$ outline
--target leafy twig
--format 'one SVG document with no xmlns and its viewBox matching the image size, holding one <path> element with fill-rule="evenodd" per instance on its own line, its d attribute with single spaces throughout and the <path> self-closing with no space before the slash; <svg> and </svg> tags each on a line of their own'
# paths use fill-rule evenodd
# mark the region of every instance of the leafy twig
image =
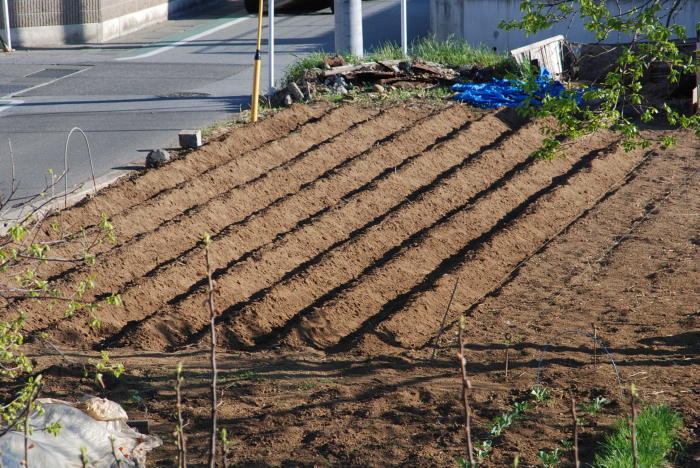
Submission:
<svg viewBox="0 0 700 468">
<path fill-rule="evenodd" d="M 592 323 L 593 331 L 593 343 L 594 341 L 593 354 L 594 366 L 597 366 L 597 327 L 595 322 Z"/>
<path fill-rule="evenodd" d="M 462 401 L 465 421 L 464 425 L 467 449 L 470 466 L 472 468 L 476 466 L 473 455 L 473 449 L 471 437 L 471 410 L 469 404 L 469 394 L 472 388 L 471 383 L 467 377 L 465 351 L 463 333 L 465 326 L 465 321 L 464 316 L 460 317 L 459 330 L 459 337 L 458 335 L 460 350 L 458 357 L 460 362 L 462 385 Z"/>
<path fill-rule="evenodd" d="M 506 333 L 505 338 L 505 379 L 506 383 L 508 380 L 509 358 L 509 350 L 511 343 L 511 338 L 512 338 L 510 333 Z"/>
<path fill-rule="evenodd" d="M 571 413 L 573 424 L 573 448 L 575 468 L 579 468 L 580 466 L 578 446 L 578 419 L 576 413 L 576 406 L 573 391 L 569 389 L 570 400 L 571 404 Z"/>
<path fill-rule="evenodd" d="M 177 370 L 175 387 L 176 395 L 176 407 L 178 423 L 176 430 L 176 440 L 178 451 L 178 468 L 187 468 L 187 456 L 186 439 L 184 433 L 184 426 L 182 414 L 181 384 L 184 379 L 182 376 L 182 363 L 178 363 Z"/>
<path fill-rule="evenodd" d="M 204 246 L 208 285 L 208 298 L 207 302 L 210 315 L 210 332 L 211 336 L 210 359 L 212 376 L 211 377 L 211 418 L 210 441 L 209 457 L 208 462 L 210 468 L 215 468 L 217 421 L 217 384 L 218 372 L 216 358 L 216 330 L 215 328 L 216 312 L 214 300 L 215 291 L 215 287 L 212 275 L 212 266 L 210 256 L 209 246 L 212 242 L 210 237 L 207 233 L 204 237 Z"/>
<path fill-rule="evenodd" d="M 639 464 L 638 458 L 637 437 L 637 432 L 636 428 L 637 416 L 636 400 L 638 396 L 636 388 L 633 383 L 630 388 L 630 395 L 631 409 L 632 413 L 630 422 L 631 430 L 631 440 L 632 446 L 633 464 L 634 468 L 638 468 Z"/>
<path fill-rule="evenodd" d="M 228 438 L 228 434 L 226 428 L 221 428 L 220 435 L 222 447 L 222 451 L 221 455 L 222 463 L 223 468 L 228 468 L 229 466 L 228 456 L 230 452 L 230 448 L 229 448 L 231 444 Z"/>
</svg>

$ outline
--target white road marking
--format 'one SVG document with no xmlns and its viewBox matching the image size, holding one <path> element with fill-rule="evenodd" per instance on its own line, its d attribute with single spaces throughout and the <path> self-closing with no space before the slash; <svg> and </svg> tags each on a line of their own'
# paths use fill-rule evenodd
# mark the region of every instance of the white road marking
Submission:
<svg viewBox="0 0 700 468">
<path fill-rule="evenodd" d="M 87 67 L 76 71 L 70 74 L 53 79 L 49 81 L 14 92 L 1 97 L 0 99 L 9 99 L 16 95 L 31 91 L 35 89 L 43 87 L 54 83 L 65 78 L 78 74 L 85 71 L 92 67 Z"/>
<path fill-rule="evenodd" d="M 1 112 L 10 108 L 21 104 L 25 102 L 22 100 L 0 100 L 0 112 Z"/>
<path fill-rule="evenodd" d="M 173 43 L 142 54 L 131 56 L 121 57 L 113 59 L 116 61 L 135 60 L 154 56 L 190 42 L 214 33 L 233 25 L 255 17 L 254 15 L 247 15 L 219 25 L 210 29 Z"/>
</svg>

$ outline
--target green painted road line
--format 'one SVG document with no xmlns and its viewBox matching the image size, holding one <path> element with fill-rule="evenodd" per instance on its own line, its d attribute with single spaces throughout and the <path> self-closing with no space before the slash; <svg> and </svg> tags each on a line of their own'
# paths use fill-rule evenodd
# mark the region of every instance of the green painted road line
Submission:
<svg viewBox="0 0 700 468">
<path fill-rule="evenodd" d="M 239 15 L 228 15 L 225 17 L 207 22 L 194 27 L 186 31 L 172 35 L 143 47 L 134 49 L 122 56 L 115 59 L 119 61 L 124 60 L 132 60 L 149 57 L 153 56 L 213 33 L 256 16 L 252 15 Z"/>
</svg>

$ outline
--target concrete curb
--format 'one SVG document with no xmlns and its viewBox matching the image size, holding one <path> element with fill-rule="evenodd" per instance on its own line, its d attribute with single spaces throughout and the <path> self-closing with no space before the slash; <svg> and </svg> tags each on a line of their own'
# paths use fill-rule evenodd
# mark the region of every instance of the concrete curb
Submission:
<svg viewBox="0 0 700 468">
<path fill-rule="evenodd" d="M 125 35 L 154 24 L 168 20 L 173 13 L 187 10 L 193 8 L 201 8 L 202 4 L 194 0 L 167 0 L 163 3 L 102 21 L 76 24 L 67 24 L 21 27 L 10 28 L 13 47 L 29 48 L 36 47 L 54 47 L 58 44 L 69 44 L 94 42 L 101 43 Z M 207 4 L 216 4 L 222 0 L 208 0 Z"/>
</svg>

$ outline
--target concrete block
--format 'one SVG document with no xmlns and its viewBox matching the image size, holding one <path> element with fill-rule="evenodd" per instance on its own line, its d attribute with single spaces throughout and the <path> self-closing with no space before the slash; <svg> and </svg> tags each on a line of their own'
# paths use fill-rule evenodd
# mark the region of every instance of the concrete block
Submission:
<svg viewBox="0 0 700 468">
<path fill-rule="evenodd" d="M 200 130 L 183 130 L 179 132 L 179 143 L 181 147 L 185 148 L 189 148 L 196 149 L 202 145 L 202 136 Z"/>
<path fill-rule="evenodd" d="M 304 99 L 304 95 L 297 84 L 294 82 L 290 82 L 287 88 L 287 89 L 289 93 L 295 101 L 301 101 Z"/>
</svg>

